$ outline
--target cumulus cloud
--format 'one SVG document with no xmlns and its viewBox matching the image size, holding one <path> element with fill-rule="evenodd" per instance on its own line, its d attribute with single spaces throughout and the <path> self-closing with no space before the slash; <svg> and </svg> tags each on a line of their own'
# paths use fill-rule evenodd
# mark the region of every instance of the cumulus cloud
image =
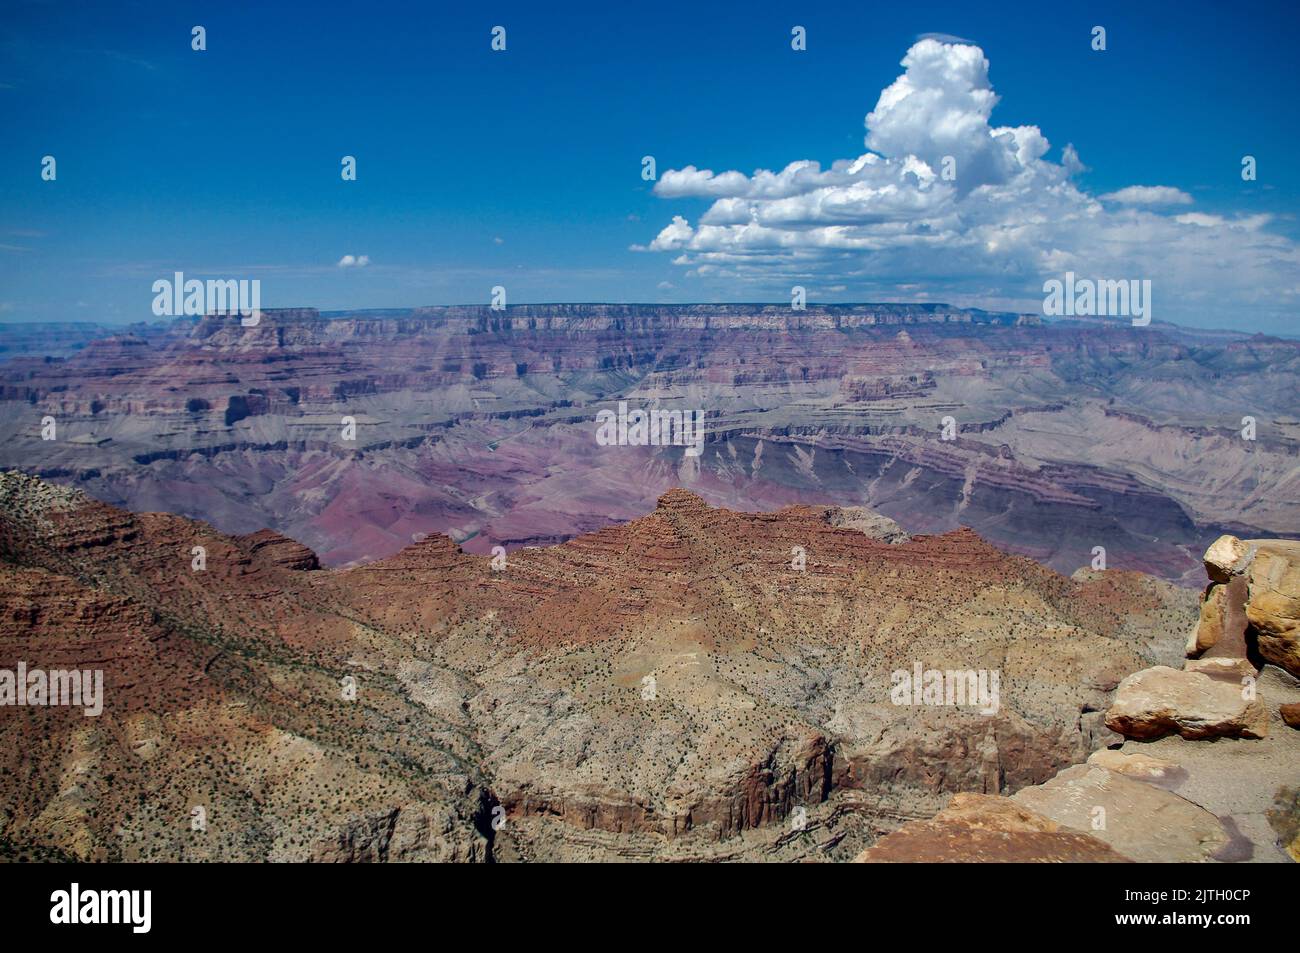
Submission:
<svg viewBox="0 0 1300 953">
<path fill-rule="evenodd" d="M 337 263 L 337 267 L 342 268 L 364 268 L 371 262 L 367 255 L 356 256 L 349 254 L 344 254 Z"/>
<path fill-rule="evenodd" d="M 1099 196 L 1100 200 L 1132 205 L 1159 205 L 1192 204 L 1193 200 L 1190 195 L 1177 188 L 1165 186 L 1130 186 Z"/>
<path fill-rule="evenodd" d="M 1099 196 L 1090 195 L 1073 181 L 1086 168 L 1071 145 L 1063 148 L 1059 162 L 1047 158 L 1051 145 L 1037 125 L 995 126 L 990 119 L 999 100 L 990 82 L 988 61 L 978 46 L 928 37 L 914 44 L 901 62 L 905 72 L 883 91 L 865 120 L 867 153 L 823 166 L 812 160 L 793 161 L 780 171 L 717 171 L 692 165 L 662 173 L 653 191 L 664 200 L 707 199 L 711 203 L 695 223 L 678 213 L 643 250 L 671 253 L 689 275 L 778 288 L 783 281 L 810 280 L 827 289 L 842 285 L 853 295 L 911 285 L 967 302 L 1019 302 L 1027 309 L 1042 303 L 1042 281 L 1065 272 L 1108 278 L 1150 278 L 1155 286 L 1157 318 L 1211 317 L 1243 305 L 1290 309 L 1300 291 L 1300 256 L 1291 240 L 1267 231 L 1268 216 L 1237 217 L 1196 213 L 1162 214 L 1162 208 L 1192 204 L 1191 195 L 1171 186 L 1132 186 Z"/>
</svg>

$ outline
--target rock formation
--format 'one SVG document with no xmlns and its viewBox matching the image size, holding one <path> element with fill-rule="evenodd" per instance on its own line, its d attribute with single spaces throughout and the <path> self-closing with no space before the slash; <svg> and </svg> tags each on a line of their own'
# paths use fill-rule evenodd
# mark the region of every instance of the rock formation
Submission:
<svg viewBox="0 0 1300 953">
<path fill-rule="evenodd" d="M 547 859 L 848 859 L 906 821 L 932 815 L 956 792 L 1007 796 L 1084 759 L 1110 736 L 1100 721 L 1125 673 L 1174 658 L 1195 615 L 1194 594 L 1155 579 L 1115 570 L 1070 579 L 990 546 L 970 531 L 906 538 L 865 512 L 798 506 L 761 514 L 716 509 L 684 490 L 666 492 L 651 515 L 545 548 L 515 550 L 500 565 L 432 535 L 388 559 L 345 570 L 318 569 L 302 548 L 273 533 L 227 536 L 202 523 L 163 513 L 130 514 L 65 488 L 11 472 L 0 477 L 0 665 L 103 670 L 103 715 L 52 707 L 0 707 L 0 854 L 98 859 L 540 860 Z M 1051 850 L 1078 848 L 1074 838 L 1050 837 Z"/>
<path fill-rule="evenodd" d="M 1200 581 L 1199 552 L 1225 530 L 1245 537 L 1287 533 L 1300 524 L 1300 490 L 1294 465 L 1300 450 L 1300 342 L 1152 325 L 1137 337 L 1127 327 L 1042 322 L 939 305 L 810 306 L 806 313 L 770 306 L 555 305 L 320 314 L 310 309 L 266 310 L 256 327 L 220 316 L 133 328 L 88 342 L 72 327 L 65 348 L 47 330 L 18 333 L 0 385 L 0 466 L 16 466 L 135 511 L 169 510 L 206 521 L 231 536 L 269 528 L 312 547 L 330 567 L 391 557 L 420 534 L 449 534 L 473 552 L 551 544 L 650 513 L 664 490 L 683 485 L 714 505 L 768 512 L 795 503 L 865 506 L 895 521 L 908 534 L 935 534 L 970 526 L 991 543 L 1068 573 L 1096 561 L 1099 546 L 1109 568 L 1135 569 L 1194 585 Z M 596 446 L 594 415 L 623 401 L 633 406 L 702 410 L 706 416 L 704 453 L 692 459 L 679 447 Z M 1236 431 L 1244 411 L 1259 419 L 1258 439 L 1245 442 Z M 44 439 L 47 416 L 57 424 L 55 439 Z M 354 439 L 343 438 L 345 416 L 355 423 Z"/>
<path fill-rule="evenodd" d="M 1093 753 L 1084 764 L 1067 768 L 1048 781 L 974 807 L 957 798 L 933 820 L 911 822 L 864 852 L 859 860 L 903 862 L 960 859 L 960 843 L 969 842 L 982 860 L 1017 860 L 1034 854 L 1009 836 L 988 846 L 987 817 L 1016 816 L 1014 804 L 1028 809 L 1035 831 L 1070 832 L 1077 838 L 1056 859 L 1088 861 L 1114 859 L 1103 848 L 1122 858 L 1145 862 L 1283 862 L 1300 858 L 1296 786 L 1300 779 L 1300 735 L 1277 727 L 1291 724 L 1300 706 L 1300 683 L 1289 669 L 1296 581 L 1291 560 L 1296 542 L 1281 540 L 1243 541 L 1226 535 L 1210 546 L 1203 559 L 1210 581 L 1188 651 L 1205 654 L 1187 661 L 1183 671 L 1157 665 L 1124 678 L 1106 715 L 1106 727 L 1130 739 Z M 1256 568 L 1261 552 L 1271 557 Z M 1275 716 L 1269 707 L 1281 701 Z M 1263 658 L 1259 668 L 1250 659 Z"/>
<path fill-rule="evenodd" d="M 1243 658 L 1255 651 L 1262 658 L 1300 677 L 1300 541 L 1276 539 L 1242 540 L 1225 534 L 1213 543 L 1204 556 L 1204 563 L 1211 580 L 1203 598 L 1200 620 L 1188 643 L 1188 656 Z"/>
</svg>

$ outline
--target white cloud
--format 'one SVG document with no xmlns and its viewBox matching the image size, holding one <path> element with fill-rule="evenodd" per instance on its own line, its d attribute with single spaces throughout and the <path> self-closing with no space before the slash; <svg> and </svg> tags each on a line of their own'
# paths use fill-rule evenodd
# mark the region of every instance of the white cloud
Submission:
<svg viewBox="0 0 1300 953">
<path fill-rule="evenodd" d="M 363 268 L 369 265 L 370 261 L 368 255 L 354 256 L 350 254 L 344 254 L 337 263 L 337 267 L 342 268 Z"/>
<path fill-rule="evenodd" d="M 1130 186 L 1099 196 L 1100 200 L 1132 205 L 1161 205 L 1192 204 L 1193 200 L 1189 194 L 1177 188 L 1165 186 Z"/>
<path fill-rule="evenodd" d="M 1131 186 L 1097 197 L 1073 182 L 1085 168 L 1071 145 L 1063 148 L 1059 163 L 1046 159 L 1051 144 L 1037 126 L 998 127 L 989 122 L 997 102 L 983 52 L 974 45 L 922 39 L 906 53 L 903 74 L 884 90 L 866 119 L 866 154 L 833 162 L 827 170 L 812 160 L 793 161 L 780 171 L 716 172 L 691 165 L 663 173 L 653 190 L 661 199 L 710 199 L 710 205 L 695 223 L 677 213 L 644 250 L 667 252 L 692 276 L 777 290 L 799 278 L 844 286 L 858 299 L 911 284 L 953 302 L 1018 302 L 1027 309 L 1041 306 L 1043 280 L 1069 271 L 1095 277 L 1152 279 L 1158 317 L 1223 322 L 1244 307 L 1289 312 L 1300 293 L 1300 256 L 1293 241 L 1264 229 L 1269 217 L 1160 213 L 1163 207 L 1189 205 L 1192 197 L 1172 186 Z"/>
<path fill-rule="evenodd" d="M 668 198 L 691 195 L 722 196 L 733 194 L 733 190 L 742 190 L 747 181 L 740 172 L 729 172 L 717 177 L 711 170 L 699 170 L 692 166 L 688 166 L 681 170 L 671 170 L 665 173 L 656 184 L 654 193 Z"/>
</svg>

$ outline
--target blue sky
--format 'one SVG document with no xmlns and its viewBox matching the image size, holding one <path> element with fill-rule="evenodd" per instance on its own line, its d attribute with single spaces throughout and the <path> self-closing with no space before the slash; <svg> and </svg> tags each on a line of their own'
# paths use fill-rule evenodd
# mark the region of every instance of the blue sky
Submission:
<svg viewBox="0 0 1300 953">
<path fill-rule="evenodd" d="M 961 304 L 1033 308 L 1043 279 L 1068 266 L 1099 277 L 1156 277 L 1155 318 L 1296 334 L 1297 13 L 1282 4 L 747 4 L 730 11 L 701 4 L 8 3 L 0 39 L 0 320 L 151 320 L 152 282 L 180 269 L 188 276 L 261 278 L 263 306 L 316 306 L 325 309 L 486 302 L 492 285 L 505 285 L 511 302 L 788 300 L 789 286 L 803 282 L 812 301 L 949 300 Z M 921 232 L 894 207 L 882 214 L 876 183 L 804 193 L 791 230 L 748 229 L 734 223 L 790 216 L 751 187 L 698 178 L 664 194 L 663 173 L 690 167 L 748 175 L 811 159 L 824 171 L 866 152 L 864 118 L 905 70 L 899 63 L 923 34 L 942 33 L 978 44 L 998 101 L 992 127 L 1036 127 L 1051 145 L 1029 173 L 1019 167 L 986 186 L 979 204 L 918 189 L 891 155 L 888 192 L 932 218 Z M 916 66 L 912 76 L 948 77 L 964 83 L 969 61 Z M 1175 200 L 1130 203 L 1127 186 L 1166 186 Z M 909 143 L 920 112 L 890 118 L 890 141 Z M 846 213 L 856 238 L 827 252 L 824 239 Z M 641 156 L 654 154 L 661 186 L 641 180 Z M 490 51 L 490 28 L 507 27 L 507 52 Z M 808 50 L 790 50 L 790 27 L 807 27 Z M 339 176 L 342 155 L 356 155 L 357 182 Z M 1258 180 L 1243 183 L 1242 155 L 1255 155 Z M 207 28 L 207 51 L 190 48 L 192 26 Z M 58 162 L 56 182 L 41 181 L 41 157 Z M 1090 49 L 1095 24 L 1107 27 L 1107 50 Z M 367 267 L 338 267 L 342 255 L 367 256 Z M 705 235 L 700 218 L 732 222 Z M 680 216 L 686 230 L 659 237 Z M 965 96 L 945 78 L 944 96 Z"/>
</svg>

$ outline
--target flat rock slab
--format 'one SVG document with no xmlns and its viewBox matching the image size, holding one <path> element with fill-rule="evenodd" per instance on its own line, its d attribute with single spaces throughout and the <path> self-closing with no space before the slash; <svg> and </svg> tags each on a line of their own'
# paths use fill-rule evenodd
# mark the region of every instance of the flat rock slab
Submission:
<svg viewBox="0 0 1300 953">
<path fill-rule="evenodd" d="M 1232 838 L 1214 814 L 1168 790 L 1097 766 L 1085 764 L 1066 769 L 1044 784 L 1025 788 L 1013 795 L 1012 800 L 1058 823 L 1061 827 L 1085 833 L 1104 842 L 1123 855 L 1139 862 L 1199 862 L 1209 860 L 1229 845 Z"/>
<path fill-rule="evenodd" d="M 1241 684 L 1216 678 L 1202 672 L 1177 670 L 1162 665 L 1127 676 L 1120 684 L 1113 704 L 1107 714 L 1106 727 L 1129 738 L 1150 739 L 1173 733 L 1192 739 L 1220 737 L 1262 738 L 1267 734 L 1268 710 L 1259 697 L 1246 698 Z"/>
<path fill-rule="evenodd" d="M 956 794 L 945 809 L 928 821 L 913 821 L 883 838 L 856 858 L 860 863 L 935 862 L 982 862 L 986 863 L 1053 862 L 1091 862 L 1122 863 L 1130 860 L 1096 837 L 1068 829 L 1008 798 L 994 795 Z"/>
<path fill-rule="evenodd" d="M 1118 750 L 1102 749 L 1094 752 L 1088 759 L 1088 763 L 1134 779 L 1168 787 L 1176 784 L 1186 776 L 1186 771 L 1172 762 L 1141 753 L 1127 753 Z"/>
</svg>

